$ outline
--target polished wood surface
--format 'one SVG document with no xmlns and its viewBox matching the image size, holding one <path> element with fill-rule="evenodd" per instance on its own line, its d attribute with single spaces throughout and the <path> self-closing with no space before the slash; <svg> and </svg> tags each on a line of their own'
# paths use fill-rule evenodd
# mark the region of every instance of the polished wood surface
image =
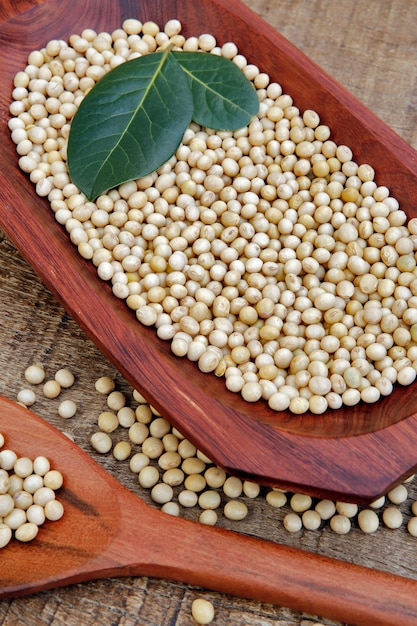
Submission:
<svg viewBox="0 0 417 626">
<path fill-rule="evenodd" d="M 167 342 L 158 339 L 153 328 L 139 326 L 135 316 L 124 303 L 113 296 L 110 286 L 99 279 L 92 263 L 81 258 L 75 247 L 70 245 L 65 231 L 55 220 L 48 202 L 34 195 L 32 183 L 15 165 L 15 149 L 5 125 L 0 129 L 3 148 L 3 164 L 0 174 L 0 222 L 5 232 L 68 312 L 131 384 L 141 391 L 158 410 L 212 459 L 230 472 L 264 484 L 301 490 L 310 494 L 365 502 L 374 500 L 402 478 L 410 474 L 417 464 L 417 418 L 413 388 L 398 386 L 391 395 L 374 405 L 360 404 L 319 415 L 305 414 L 297 417 L 286 412 L 273 412 L 265 402 L 248 403 L 225 388 L 223 379 L 201 373 L 192 362 L 173 355 Z M 208 31 L 216 34 L 220 44 L 230 39 L 274 80 L 279 80 L 301 109 L 323 110 L 322 118 L 333 130 L 334 141 L 355 147 L 355 157 L 359 163 L 372 161 L 380 177 L 412 217 L 417 214 L 413 200 L 417 171 L 415 151 L 348 92 L 239 1 L 216 0 L 157 2 L 149 0 L 140 4 L 140 16 L 143 21 L 150 19 L 163 23 L 174 13 L 184 25 L 184 34 Z M 0 105 L 4 113 L 9 103 L 7 89 L 15 72 L 23 67 L 25 52 L 43 46 L 46 28 L 57 39 L 66 38 L 84 23 L 98 30 L 112 30 L 134 11 L 135 0 L 101 3 L 101 12 L 97 14 L 95 1 L 73 0 L 71 13 L 64 22 L 60 16 L 61 0 L 50 0 L 2 24 L 1 31 L 3 60 L 0 64 Z M 392 455 L 389 465 L 382 458 L 388 454 Z M 38 28 L 29 27 L 28 19 L 32 19 Z"/>
<path fill-rule="evenodd" d="M 407 1 L 371 2 L 342 0 L 338 3 L 305 1 L 272 3 L 252 0 L 246 2 L 364 102 L 409 143 L 417 148 L 416 113 L 414 106 L 417 66 L 413 30 L 417 9 Z M 110 372 L 116 375 L 120 387 L 130 387 L 56 302 L 7 239 L 2 238 L 0 259 L 2 296 L 0 304 L 2 378 L 0 391 L 12 398 L 23 385 L 22 373 L 25 366 L 36 360 L 43 361 L 51 373 L 63 365 L 69 365 L 77 372 L 77 396 L 80 408 L 77 417 L 65 423 L 56 418 L 56 402 L 41 400 L 36 405 L 37 411 L 66 430 L 73 431 L 79 443 L 85 446 L 95 418 L 102 406 L 102 399 L 95 396 L 93 388 L 94 378 Z M 251 602 L 162 580 L 138 577 L 87 583 L 11 601 L 0 602 L 0 624 L 92 624 L 96 623 L 174 625 L 191 624 L 190 607 L 192 599 L 202 593 L 214 602 L 216 609 L 216 624 L 301 624 L 303 613 L 273 606 L 267 603 Z M 368 538 L 355 527 L 349 535 L 337 538 L 327 527 L 320 531 L 289 534 L 281 527 L 282 514 L 259 502 L 252 502 L 250 518 L 239 524 L 221 520 L 224 526 L 330 556 L 415 578 L 415 540 L 408 535 L 404 527 L 396 532 L 381 528 Z M 130 475 L 116 463 L 107 459 L 101 461 L 123 482 L 132 485 Z M 410 515 L 410 500 L 402 506 L 405 517 Z M 14 2 L 14 6 L 20 9 L 35 4 Z M 410 488 L 410 499 L 416 496 L 413 483 Z M 322 616 L 324 624 L 336 623 Z M 148 494 L 142 493 L 143 500 L 149 499 Z"/>
<path fill-rule="evenodd" d="M 102 577 L 144 575 L 167 578 L 194 585 L 339 619 L 360 626 L 376 625 L 385 626 L 400 623 L 404 626 L 414 626 L 417 613 L 417 582 L 275 543 L 169 516 L 148 505 L 115 480 L 74 443 L 29 410 L 0 396 L 1 427 L 6 447 L 23 456 L 47 456 L 53 469 L 59 469 L 64 477 L 64 485 L 57 493 L 57 498 L 63 503 L 65 512 L 61 520 L 44 524 L 34 542 L 24 545 L 12 541 L 3 551 L 0 597 L 16 596 Z M 31 562 L 37 567 L 27 567 Z"/>
</svg>

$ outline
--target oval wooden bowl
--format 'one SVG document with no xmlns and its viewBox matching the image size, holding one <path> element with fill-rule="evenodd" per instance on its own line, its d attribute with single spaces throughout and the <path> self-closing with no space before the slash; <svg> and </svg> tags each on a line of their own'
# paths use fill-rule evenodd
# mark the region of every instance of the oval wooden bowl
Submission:
<svg viewBox="0 0 417 626">
<path fill-rule="evenodd" d="M 172 354 L 168 343 L 158 339 L 153 329 L 142 327 L 127 306 L 112 295 L 110 287 L 99 279 L 92 264 L 82 259 L 62 228 L 55 220 L 48 203 L 36 195 L 33 186 L 17 165 L 17 156 L 6 125 L 14 73 L 25 67 L 28 51 L 42 47 L 52 38 L 65 39 L 87 27 L 102 31 L 114 30 L 129 16 L 162 24 L 174 17 L 181 19 L 185 35 L 214 34 L 220 44 L 233 40 L 249 60 L 280 83 L 301 110 L 312 108 L 319 112 L 322 122 L 331 127 L 334 141 L 352 146 L 355 161 L 375 166 L 378 184 L 387 186 L 410 217 L 417 215 L 413 200 L 417 179 L 417 153 L 342 87 L 238 0 L 110 0 L 102 0 L 99 12 L 95 0 L 73 0 L 69 12 L 66 0 L 48 0 L 0 26 L 0 102 L 2 158 L 0 172 L 0 224 L 11 240 L 72 317 L 133 386 L 144 394 L 164 416 L 213 460 L 233 474 L 258 482 L 319 496 L 362 502 L 373 500 L 412 472 L 417 464 L 417 424 L 415 386 L 396 388 L 393 394 L 373 405 L 362 404 L 317 416 L 309 414 L 295 416 L 287 412 L 273 413 L 264 402 L 249 404 L 226 390 L 223 380 L 201 373 L 193 363 Z"/>
</svg>

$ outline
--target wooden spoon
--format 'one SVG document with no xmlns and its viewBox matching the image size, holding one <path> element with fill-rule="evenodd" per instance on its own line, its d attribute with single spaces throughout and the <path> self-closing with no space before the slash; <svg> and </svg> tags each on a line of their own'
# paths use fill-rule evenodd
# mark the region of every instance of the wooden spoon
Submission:
<svg viewBox="0 0 417 626">
<path fill-rule="evenodd" d="M 17 165 L 17 154 L 5 122 L 0 127 L 2 154 L 0 172 L 0 225 L 68 312 L 130 383 L 136 388 L 174 425 L 213 460 L 234 475 L 287 489 L 339 500 L 372 501 L 412 473 L 417 463 L 417 419 L 415 395 L 412 387 L 396 389 L 392 395 L 371 406 L 363 404 L 317 415 L 307 414 L 300 416 L 270 410 L 266 402 L 247 403 L 238 395 L 227 391 L 223 380 L 200 372 L 194 363 L 174 356 L 167 342 L 158 339 L 154 329 L 141 326 L 132 311 L 112 294 L 110 286 L 99 279 L 92 263 L 81 258 L 65 231 L 55 220 L 47 200 L 36 196 L 33 184 Z M 124 19 L 134 16 L 143 21 L 152 20 L 162 25 L 172 17 L 180 18 L 186 36 L 209 32 L 217 37 L 219 44 L 233 40 L 250 61 L 283 85 L 300 109 L 314 108 L 331 128 L 335 141 L 353 146 L 357 161 L 375 164 L 379 184 L 388 186 L 410 216 L 417 215 L 414 199 L 417 182 L 417 159 L 414 151 L 343 88 L 238 0 L 115 0 L 102 0 L 98 12 L 96 0 L 72 0 L 70 12 L 63 0 L 39 0 L 39 5 L 0 25 L 0 119 L 7 120 L 14 74 L 25 67 L 29 51 L 42 48 L 50 38 L 64 39 L 87 28 L 110 31 L 120 27 Z"/>
<path fill-rule="evenodd" d="M 87 580 L 115 576 L 150 576 L 170 579 L 227 593 L 271 603 L 353 624 L 368 626 L 415 625 L 417 613 L 417 582 L 404 578 L 336 560 L 233 532 L 169 516 L 147 505 L 113 478 L 80 448 L 48 423 L 30 411 L 8 399 L 0 397 L 0 430 L 5 438 L 5 446 L 22 456 L 45 455 L 64 476 L 64 487 L 56 494 L 66 509 L 60 521 L 46 522 L 33 542 L 25 544 L 13 540 L 1 550 L 0 597 L 16 596 Z"/>
</svg>

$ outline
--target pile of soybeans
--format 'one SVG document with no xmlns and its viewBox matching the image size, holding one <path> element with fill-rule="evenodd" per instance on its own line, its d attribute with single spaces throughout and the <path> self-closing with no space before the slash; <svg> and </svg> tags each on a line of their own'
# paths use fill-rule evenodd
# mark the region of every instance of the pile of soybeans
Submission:
<svg viewBox="0 0 417 626">
<path fill-rule="evenodd" d="M 374 402 L 391 393 L 394 384 L 409 385 L 415 380 L 417 367 L 417 272 L 416 265 L 417 219 L 409 220 L 387 187 L 377 185 L 372 165 L 355 163 L 351 147 L 333 142 L 330 129 L 313 110 L 300 111 L 283 88 L 242 55 L 232 41 L 219 46 L 211 34 L 184 38 L 179 20 L 169 20 L 161 30 L 155 23 L 128 19 L 113 33 L 98 33 L 89 28 L 65 41 L 50 40 L 43 49 L 30 53 L 26 67 L 15 75 L 9 128 L 19 156 L 19 167 L 28 174 L 39 196 L 47 198 L 58 222 L 62 224 L 81 256 L 95 264 L 99 278 L 111 282 L 114 297 L 124 299 L 141 324 L 154 327 L 159 338 L 170 341 L 173 354 L 195 361 L 201 371 L 225 377 L 226 388 L 253 403 L 263 398 L 273 410 L 320 414 L 328 409 Z M 191 123 L 173 157 L 155 173 L 123 184 L 90 202 L 70 180 L 65 156 L 71 121 L 85 95 L 105 73 L 128 60 L 163 48 L 172 43 L 176 49 L 223 55 L 238 65 L 257 90 L 260 111 L 247 127 L 231 132 L 216 132 Z"/>
<path fill-rule="evenodd" d="M 26 456 L 20 456 L 13 450 L 7 447 L 7 440 L 0 432 L 0 549 L 8 545 L 13 537 L 21 542 L 29 542 L 36 538 L 40 528 L 47 520 L 54 521 L 61 519 L 64 513 L 63 505 L 56 497 L 56 491 L 61 488 L 63 481 L 62 474 L 56 469 L 52 469 L 49 460 L 42 454 L 33 459 Z"/>
</svg>

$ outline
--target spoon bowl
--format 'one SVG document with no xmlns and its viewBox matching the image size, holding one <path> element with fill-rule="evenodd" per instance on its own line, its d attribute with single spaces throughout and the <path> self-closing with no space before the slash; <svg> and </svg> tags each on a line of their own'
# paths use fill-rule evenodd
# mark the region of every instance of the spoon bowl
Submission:
<svg viewBox="0 0 417 626">
<path fill-rule="evenodd" d="M 0 126 L 2 157 L 0 171 L 0 225 L 10 239 L 73 318 L 131 384 L 137 389 L 175 426 L 214 461 L 233 474 L 257 482 L 323 497 L 361 502 L 372 501 L 412 473 L 417 464 L 417 419 L 414 386 L 395 389 L 392 395 L 372 405 L 360 404 L 316 415 L 307 413 L 301 416 L 271 411 L 265 402 L 249 403 L 226 389 L 223 380 L 200 372 L 195 364 L 173 355 L 167 342 L 158 339 L 154 330 L 141 326 L 127 306 L 113 295 L 110 286 L 99 279 L 92 263 L 81 258 L 62 227 L 57 223 L 47 201 L 38 197 L 28 177 L 18 169 L 15 147 L 10 138 L 7 123 Z M 65 0 L 47 0 L 0 26 L 0 118 L 7 120 L 14 74 L 26 66 L 28 52 L 43 47 L 50 38 L 64 39 L 87 28 L 111 31 L 129 17 L 155 21 L 161 25 L 174 16 L 182 21 L 185 36 L 209 32 L 216 36 L 219 44 L 232 39 L 249 60 L 280 83 L 301 110 L 313 107 L 330 127 L 335 141 L 352 146 L 356 161 L 374 164 L 379 184 L 388 186 L 411 218 L 416 214 L 414 192 L 417 181 L 417 158 L 413 150 L 342 87 L 238 0 L 120 0 L 102 0 L 99 12 L 95 0 L 73 0 L 69 12 Z"/>
<path fill-rule="evenodd" d="M 29 543 L 20 543 L 14 539 L 1 551 L 0 598 L 22 595 L 73 583 L 112 576 L 150 576 L 170 579 L 231 594 L 277 604 L 357 625 L 391 626 L 395 623 L 411 626 L 417 613 L 417 581 L 335 560 L 234 532 L 212 527 L 170 516 L 146 504 L 136 495 L 124 487 L 79 447 L 47 422 L 28 409 L 0 396 L 0 430 L 5 439 L 5 449 L 12 449 L 20 456 L 46 456 L 53 467 L 63 473 L 64 483 L 56 496 L 64 504 L 64 515 L 60 520 L 43 524 L 35 540 Z"/>
</svg>

